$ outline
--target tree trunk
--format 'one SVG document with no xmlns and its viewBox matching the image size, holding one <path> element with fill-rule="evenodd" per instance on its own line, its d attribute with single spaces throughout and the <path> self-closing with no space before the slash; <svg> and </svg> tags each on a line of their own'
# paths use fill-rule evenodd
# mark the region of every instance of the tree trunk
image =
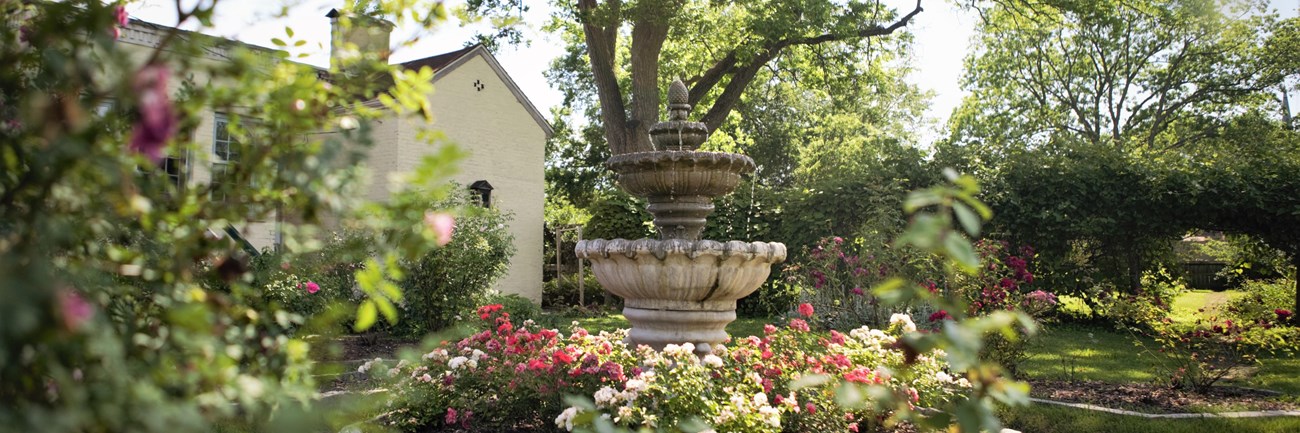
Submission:
<svg viewBox="0 0 1300 433">
<path fill-rule="evenodd" d="M 1292 265 L 1295 270 L 1293 274 L 1295 289 L 1295 301 L 1292 310 L 1293 314 L 1300 314 L 1300 254 L 1292 253 Z"/>
</svg>

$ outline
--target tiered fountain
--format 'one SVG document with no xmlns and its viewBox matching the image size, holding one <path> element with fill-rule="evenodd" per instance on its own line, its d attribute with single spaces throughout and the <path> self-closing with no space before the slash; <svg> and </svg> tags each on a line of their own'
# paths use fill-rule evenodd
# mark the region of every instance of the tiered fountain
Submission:
<svg viewBox="0 0 1300 433">
<path fill-rule="evenodd" d="M 591 261 L 593 273 L 604 289 L 625 299 L 624 315 L 632 325 L 628 338 L 630 343 L 662 349 L 666 344 L 694 343 L 697 353 L 706 353 L 728 338 L 725 326 L 736 319 L 736 301 L 754 292 L 768 277 L 772 265 L 785 261 L 786 249 L 782 243 L 700 240 L 707 216 L 714 211 L 713 198 L 731 193 L 738 186 L 741 175 L 754 172 L 756 166 L 751 158 L 739 154 L 696 151 L 709 135 L 704 123 L 687 121 L 690 110 L 687 89 L 681 81 L 676 81 L 668 88 L 669 120 L 652 126 L 648 132 L 656 150 L 616 155 L 605 162 L 606 167 L 617 174 L 617 183 L 628 193 L 646 200 L 660 239 L 614 240 L 595 239 L 579 242 L 576 247 L 577 256 Z"/>
</svg>

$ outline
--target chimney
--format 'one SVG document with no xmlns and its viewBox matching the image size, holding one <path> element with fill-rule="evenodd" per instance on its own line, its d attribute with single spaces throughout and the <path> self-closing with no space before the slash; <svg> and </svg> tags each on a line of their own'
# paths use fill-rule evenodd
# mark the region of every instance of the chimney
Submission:
<svg viewBox="0 0 1300 433">
<path fill-rule="evenodd" d="M 331 21 L 331 51 L 330 63 L 332 68 L 348 65 L 360 59 L 380 60 L 386 64 L 390 53 L 389 43 L 394 24 L 386 20 L 353 12 L 342 12 L 332 8 L 326 15 Z M 350 23 L 346 27 L 343 22 L 345 18 Z"/>
</svg>

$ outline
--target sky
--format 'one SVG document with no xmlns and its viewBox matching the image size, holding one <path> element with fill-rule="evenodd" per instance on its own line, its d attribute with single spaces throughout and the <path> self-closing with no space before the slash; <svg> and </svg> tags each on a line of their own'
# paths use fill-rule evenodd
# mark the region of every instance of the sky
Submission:
<svg viewBox="0 0 1300 433">
<path fill-rule="evenodd" d="M 978 17 L 967 11 L 960 10 L 949 0 L 923 2 L 924 11 L 915 17 L 909 28 L 915 36 L 912 57 L 914 72 L 907 80 L 934 94 L 926 116 L 933 121 L 919 133 L 922 146 L 927 146 L 938 137 L 938 132 L 952 111 L 966 94 L 960 86 L 963 62 L 969 51 Z M 325 15 L 331 8 L 343 5 L 343 0 L 219 0 L 214 20 L 215 28 L 200 28 L 192 21 L 183 28 L 268 47 L 272 47 L 271 38 L 285 38 L 285 26 L 293 27 L 295 38 L 306 40 L 307 44 L 289 51 L 293 54 L 307 54 L 300 61 L 319 66 L 328 65 L 330 25 Z M 531 10 L 522 17 L 525 33 L 532 42 L 528 47 L 505 47 L 494 53 L 505 70 L 534 104 L 548 116 L 550 107 L 562 103 L 562 95 L 548 84 L 543 74 L 552 60 L 562 54 L 562 45 L 558 38 L 544 34 L 541 30 L 550 12 L 548 0 L 526 0 Z M 464 25 L 453 18 L 427 35 L 420 35 L 417 43 L 394 51 L 390 60 L 402 62 L 461 49 L 478 29 L 487 28 L 483 23 Z M 127 7 L 133 17 L 164 25 L 177 25 L 172 0 L 144 0 Z M 1271 7 L 1281 12 L 1284 17 L 1296 16 L 1300 0 L 1268 0 Z M 415 29 L 400 25 L 393 35 L 394 42 L 417 36 Z M 882 0 L 884 4 L 909 12 L 915 4 L 912 0 Z M 447 5 L 463 4 L 463 0 L 448 0 Z M 182 0 L 189 5 L 200 0 Z"/>
</svg>

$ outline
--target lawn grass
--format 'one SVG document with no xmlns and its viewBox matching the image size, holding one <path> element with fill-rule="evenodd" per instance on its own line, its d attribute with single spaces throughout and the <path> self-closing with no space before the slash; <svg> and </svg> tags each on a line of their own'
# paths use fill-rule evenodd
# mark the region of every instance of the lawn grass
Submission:
<svg viewBox="0 0 1300 433">
<path fill-rule="evenodd" d="M 1027 378 L 1067 380 L 1088 380 L 1110 382 L 1149 382 L 1155 379 L 1153 372 L 1161 358 L 1153 355 L 1144 356 L 1141 349 L 1134 344 L 1138 337 L 1105 327 L 1058 325 L 1047 328 L 1030 340 L 1028 349 L 1031 355 L 1019 368 Z M 1144 340 L 1154 351 L 1154 343 Z"/>
<path fill-rule="evenodd" d="M 622 314 L 611 314 L 605 316 L 597 317 L 575 318 L 571 321 L 577 321 L 581 327 L 590 332 L 609 331 L 630 327 L 630 324 Z M 741 317 L 727 326 L 727 331 L 734 339 L 754 335 L 763 336 L 763 326 L 771 321 L 764 318 L 755 318 Z"/>
<path fill-rule="evenodd" d="M 1155 380 L 1156 366 L 1166 360 L 1153 342 L 1140 336 L 1105 326 L 1058 325 L 1047 327 L 1044 332 L 1034 337 L 1029 345 L 1030 358 L 1019 367 L 1027 378 L 1067 380 L 1091 380 L 1109 382 L 1149 382 Z M 1272 390 L 1300 397 L 1300 357 L 1264 355 L 1258 367 L 1245 376 L 1224 380 L 1223 384 Z M 1193 324 L 1196 316 L 1203 314 L 1207 317 L 1227 302 L 1243 294 L 1235 291 L 1217 292 L 1197 290 L 1187 292 L 1175 299 L 1171 306 L 1173 320 Z M 1138 346 L 1137 342 L 1144 342 L 1145 348 Z M 1198 312 L 1205 307 L 1206 313 Z"/>
<path fill-rule="evenodd" d="M 1170 318 L 1176 322 L 1187 324 L 1194 324 L 1197 319 L 1208 319 L 1219 314 L 1220 309 L 1230 301 L 1244 295 L 1244 292 L 1232 290 L 1221 291 L 1199 290 L 1191 290 L 1178 296 L 1171 304 Z M 1204 312 L 1199 311 L 1204 308 Z"/>
<path fill-rule="evenodd" d="M 1032 404 L 1024 407 L 1004 408 L 999 411 L 1000 418 L 1007 427 L 1024 432 L 1051 432 L 1055 433 L 1092 432 L 1125 433 L 1204 433 L 1231 432 L 1238 433 L 1293 432 L 1300 431 L 1300 417 L 1234 418 L 1152 419 L 1044 404 Z"/>
</svg>

